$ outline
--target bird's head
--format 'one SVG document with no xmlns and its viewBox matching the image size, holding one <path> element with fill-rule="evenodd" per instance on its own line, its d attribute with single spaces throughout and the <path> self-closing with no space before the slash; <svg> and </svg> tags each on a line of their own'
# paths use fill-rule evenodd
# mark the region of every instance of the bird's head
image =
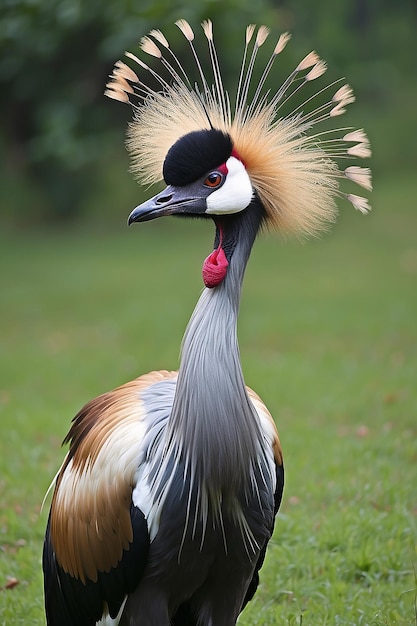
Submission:
<svg viewBox="0 0 417 626">
<path fill-rule="evenodd" d="M 206 287 L 215 287 L 224 279 L 233 249 L 225 244 L 222 217 L 239 213 L 248 208 L 255 194 L 250 178 L 240 157 L 234 148 L 230 136 L 223 131 L 212 129 L 189 132 L 176 141 L 167 154 L 163 164 L 163 177 L 168 186 L 164 190 L 134 209 L 128 218 L 128 223 L 148 221 L 162 216 L 177 215 L 189 217 L 212 218 L 217 224 L 217 246 L 213 253 L 206 259 L 203 268 L 203 279 Z"/>
<path fill-rule="evenodd" d="M 234 148 L 230 136 L 222 131 L 213 129 L 190 132 L 177 140 L 167 153 L 163 165 L 163 177 L 167 188 L 136 208 L 129 216 L 129 223 L 149 220 L 166 215 L 176 215 L 208 217 L 237 213 L 248 207 L 254 194 L 252 184 L 243 162 Z"/>
<path fill-rule="evenodd" d="M 231 252 L 222 240 L 224 224 L 233 225 L 234 231 L 231 239 L 236 238 L 236 224 L 247 221 L 247 215 L 256 214 L 257 224 L 302 237 L 320 232 L 336 218 L 335 196 L 345 198 L 363 214 L 370 209 L 366 198 L 340 190 L 339 181 L 347 181 L 371 190 L 370 169 L 349 164 L 345 161 L 370 156 L 369 140 L 363 130 L 329 127 L 318 132 L 313 131 L 316 125 L 339 116 L 355 98 L 348 84 L 334 88 L 335 82 L 311 93 L 287 115 L 282 115 L 281 108 L 303 88 L 308 89 L 312 82 L 324 74 L 327 66 L 314 51 L 306 55 L 276 90 L 268 88 L 267 79 L 277 56 L 283 51 L 290 37 L 287 32 L 280 36 L 264 69 L 253 88 L 253 75 L 258 51 L 268 37 L 269 29 L 261 25 L 254 38 L 255 26 L 251 25 L 246 29 L 244 51 L 237 91 L 233 99 L 224 88 L 210 20 L 202 24 L 208 44 L 211 62 L 212 80 L 207 79 L 194 46 L 194 33 L 186 20 L 178 20 L 177 25 L 189 43 L 197 72 L 197 80 L 190 78 L 161 32 L 156 29 L 141 41 L 141 50 L 160 61 L 167 76 L 159 73 L 131 53 L 126 53 L 160 88 L 155 89 L 138 77 L 131 67 L 121 61 L 117 62 L 106 91 L 108 97 L 132 104 L 135 117 L 129 128 L 128 147 L 132 155 L 133 169 L 145 184 L 166 181 L 166 189 L 135 209 L 129 217 L 129 223 L 144 221 L 167 215 L 210 217 L 217 223 L 215 250 L 205 262 L 203 275 L 206 286 L 216 286 L 225 277 Z"/>
</svg>

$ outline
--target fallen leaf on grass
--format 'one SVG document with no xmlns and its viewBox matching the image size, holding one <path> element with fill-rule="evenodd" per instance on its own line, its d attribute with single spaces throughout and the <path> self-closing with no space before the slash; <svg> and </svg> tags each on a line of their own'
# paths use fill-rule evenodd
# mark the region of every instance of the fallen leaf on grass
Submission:
<svg viewBox="0 0 417 626">
<path fill-rule="evenodd" d="M 369 428 L 366 426 L 362 425 L 357 428 L 356 433 L 357 437 L 364 438 L 362 437 L 367 437 L 369 434 Z"/>
<path fill-rule="evenodd" d="M 7 580 L 7 582 L 4 587 L 6 589 L 12 589 L 18 585 L 19 584 L 19 580 L 17 578 L 13 577 L 8 577 Z"/>
</svg>

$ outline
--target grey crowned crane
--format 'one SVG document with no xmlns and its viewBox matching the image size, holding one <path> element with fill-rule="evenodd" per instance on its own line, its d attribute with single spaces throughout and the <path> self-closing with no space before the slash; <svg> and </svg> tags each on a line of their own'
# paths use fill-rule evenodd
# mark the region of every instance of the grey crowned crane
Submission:
<svg viewBox="0 0 417 626">
<path fill-rule="evenodd" d="M 327 65 L 313 52 L 305 57 L 278 89 L 267 88 L 270 71 L 290 36 L 282 33 L 255 85 L 253 75 L 258 50 L 268 37 L 268 28 L 247 27 L 242 64 L 233 101 L 224 88 L 210 20 L 202 24 L 211 62 L 211 79 L 206 77 L 194 43 L 194 32 L 185 20 L 176 23 L 190 45 L 190 56 L 197 78 L 189 78 L 163 34 L 156 29 L 142 39 L 141 49 L 161 63 L 161 72 L 127 52 L 145 78 L 139 78 L 130 65 L 118 60 L 105 94 L 133 106 L 134 116 L 127 139 L 135 169 L 146 184 L 165 180 L 166 189 L 136 208 L 129 216 L 129 224 L 171 215 L 212 219 L 215 229 L 214 249 L 203 263 L 204 289 L 189 322 L 183 341 L 179 371 L 153 371 L 90 401 L 76 415 L 65 441 L 70 448 L 56 477 L 44 546 L 43 560 L 46 615 L 49 626 L 92 626 L 98 623 L 149 626 L 232 626 L 255 591 L 283 491 L 284 478 L 282 450 L 275 423 L 261 399 L 245 384 L 240 363 L 236 327 L 243 276 L 254 240 L 262 226 L 301 236 L 317 233 L 336 217 L 335 197 L 342 196 L 365 214 L 370 208 L 364 197 L 340 191 L 339 182 L 346 179 L 370 190 L 370 170 L 344 161 L 371 154 L 365 131 L 350 128 L 315 130 L 317 125 L 341 114 L 354 99 L 350 86 L 335 82 L 314 92 L 310 84 L 324 73 Z M 303 88 L 307 94 L 289 115 L 281 114 L 282 107 Z"/>
</svg>

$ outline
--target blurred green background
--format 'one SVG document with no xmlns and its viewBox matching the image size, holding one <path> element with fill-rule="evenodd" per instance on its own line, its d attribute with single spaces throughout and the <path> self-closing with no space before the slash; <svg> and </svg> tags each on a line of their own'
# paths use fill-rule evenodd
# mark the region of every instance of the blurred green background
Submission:
<svg viewBox="0 0 417 626">
<path fill-rule="evenodd" d="M 239 623 L 301 626 L 415 626 L 417 611 L 417 221 L 416 212 L 417 4 L 415 0 L 215 1 L 198 2 L 107 0 L 2 0 L 0 7 L 0 441 L 0 625 L 44 623 L 40 556 L 49 503 L 40 513 L 42 499 L 64 456 L 61 443 L 72 417 L 87 400 L 153 368 L 177 368 L 181 336 L 201 288 L 201 263 L 212 247 L 212 224 L 167 220 L 126 228 L 127 214 L 152 191 L 141 189 L 130 175 L 124 143 L 130 108 L 102 96 L 108 75 L 125 50 L 137 51 L 138 40 L 152 28 L 160 28 L 185 60 L 188 49 L 173 22 L 183 16 L 196 28 L 205 17 L 212 17 L 226 85 L 234 85 L 247 23 L 266 23 L 275 35 L 271 47 L 281 31 L 290 31 L 293 37 L 274 69 L 280 83 L 304 55 L 314 48 L 330 65 L 323 84 L 345 75 L 358 97 L 339 124 L 366 128 L 373 150 L 374 191 L 369 198 L 374 209 L 366 218 L 341 201 L 339 219 L 329 235 L 304 245 L 272 235 L 262 236 L 255 246 L 245 279 L 239 333 L 245 380 L 262 396 L 276 419 L 284 447 L 287 475 L 283 504 L 262 574 L 260 590 Z"/>
<path fill-rule="evenodd" d="M 127 50 L 137 51 L 139 38 L 152 28 L 158 27 L 168 34 L 171 44 L 187 50 L 186 42 L 172 23 L 181 16 L 189 20 L 195 27 L 208 16 L 214 20 L 216 41 L 221 55 L 226 84 L 234 85 L 243 42 L 243 30 L 248 23 L 266 23 L 275 34 L 288 30 L 294 38 L 282 58 L 280 80 L 309 49 L 315 49 L 329 64 L 329 77 L 347 76 L 358 97 L 351 119 L 367 127 L 374 150 L 373 168 L 376 178 L 406 170 L 415 171 L 417 156 L 415 146 L 417 76 L 414 50 L 417 30 L 417 3 L 413 0 L 314 0 L 244 0 L 191 2 L 111 0 L 3 0 L 0 7 L 0 88 L 1 224 L 22 226 L 83 217 L 95 211 L 100 213 L 101 219 L 119 217 L 118 208 L 124 200 L 134 201 L 137 188 L 127 172 L 128 162 L 123 146 L 125 127 L 131 111 L 103 97 L 105 83 L 115 61 Z"/>
</svg>

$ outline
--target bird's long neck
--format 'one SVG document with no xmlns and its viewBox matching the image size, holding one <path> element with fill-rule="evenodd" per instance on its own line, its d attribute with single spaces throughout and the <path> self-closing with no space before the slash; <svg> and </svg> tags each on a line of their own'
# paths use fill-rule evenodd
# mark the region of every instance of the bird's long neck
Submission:
<svg viewBox="0 0 417 626">
<path fill-rule="evenodd" d="M 235 218 L 227 217 L 216 225 L 222 232 L 222 241 L 228 256 L 229 264 L 226 277 L 216 288 L 204 290 L 198 302 L 185 332 L 177 388 L 169 424 L 170 440 L 175 443 L 190 469 L 192 479 L 206 484 L 208 490 L 221 494 L 226 486 L 228 491 L 246 489 L 245 481 L 249 479 L 250 467 L 256 456 L 259 438 L 257 422 L 254 418 L 253 408 L 247 396 L 240 362 L 237 335 L 237 321 L 243 277 L 252 246 L 262 219 L 262 207 L 251 206 L 249 210 Z"/>
</svg>

